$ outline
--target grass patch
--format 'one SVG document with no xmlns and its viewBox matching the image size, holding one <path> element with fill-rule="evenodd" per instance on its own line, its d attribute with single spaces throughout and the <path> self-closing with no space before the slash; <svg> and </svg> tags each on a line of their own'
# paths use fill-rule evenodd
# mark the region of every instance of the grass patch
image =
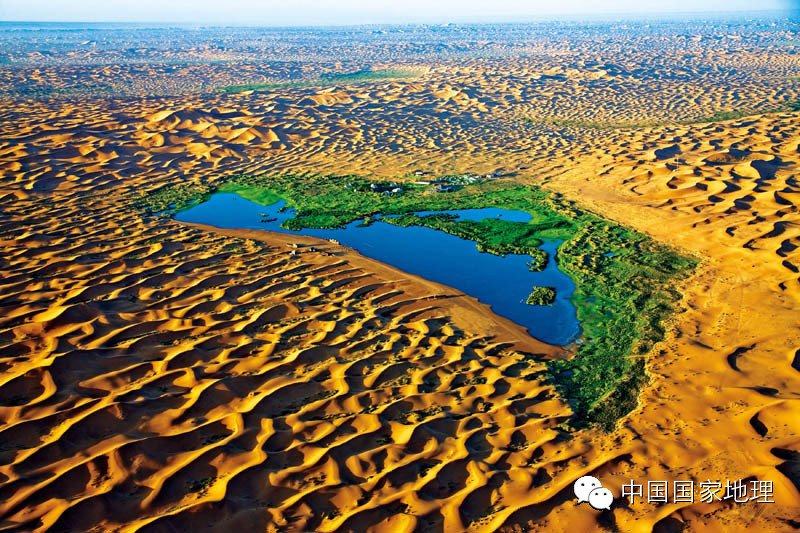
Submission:
<svg viewBox="0 0 800 533">
<path fill-rule="evenodd" d="M 216 189 L 216 192 L 225 193 L 232 193 L 237 194 L 243 198 L 265 206 L 274 204 L 281 200 L 280 196 L 267 189 L 256 187 L 251 187 L 235 184 L 237 183 L 224 183 Z"/>
<path fill-rule="evenodd" d="M 773 107 L 757 110 L 751 109 L 729 110 L 718 111 L 708 116 L 678 122 L 684 125 L 702 124 L 720 122 L 755 116 L 767 113 L 794 110 L 796 104 L 794 102 L 783 104 L 779 107 Z"/>
<path fill-rule="evenodd" d="M 93 84 L 85 84 L 78 86 L 48 87 L 31 85 L 29 86 L 15 86 L 13 89 L 0 92 L 0 94 L 38 99 L 80 96 L 87 96 L 106 95 L 121 91 L 123 87 L 113 84 L 95 83 Z"/>
<path fill-rule="evenodd" d="M 335 85 L 339 85 L 369 81 L 375 81 L 416 77 L 420 75 L 421 71 L 414 69 L 383 69 L 379 70 L 364 70 L 347 73 L 329 73 L 323 74 L 316 79 L 278 83 L 254 83 L 219 87 L 218 91 L 229 94 L 242 93 L 240 92 L 281 88 Z"/>
<path fill-rule="evenodd" d="M 634 129 L 648 127 L 652 127 L 667 124 L 669 122 L 649 121 L 643 121 L 639 122 L 635 121 L 628 122 L 624 121 L 604 121 L 577 119 L 538 119 L 525 116 L 524 121 L 537 124 L 548 124 L 560 127 L 582 129 L 605 130 Z"/>
<path fill-rule="evenodd" d="M 572 359 L 547 362 L 549 373 L 559 393 L 569 401 L 576 415 L 573 425 L 593 424 L 611 430 L 619 419 L 636 407 L 638 392 L 647 381 L 645 357 L 666 334 L 666 321 L 677 309 L 681 296 L 675 287 L 676 281 L 688 276 L 697 262 L 650 238 L 578 207 L 558 194 L 502 180 L 465 184 L 447 193 L 434 193 L 428 186 L 403 183 L 376 182 L 353 176 L 236 176 L 214 190 L 238 193 L 249 199 L 271 203 L 280 197 L 298 213 L 283 224 L 289 229 L 342 227 L 350 222 L 385 215 L 402 215 L 385 221 L 404 226 L 417 225 L 429 227 L 472 240 L 485 251 L 493 253 L 530 253 L 533 267 L 544 267 L 547 258 L 539 248 L 543 239 L 563 240 L 558 251 L 558 265 L 576 284 L 572 299 L 583 328 L 583 340 Z M 181 186 L 170 189 L 161 189 L 134 202 L 145 209 L 163 210 L 194 205 L 213 192 L 208 186 Z M 523 223 L 491 218 L 480 221 L 458 220 L 443 213 L 419 217 L 413 212 L 494 207 L 525 211 L 533 216 L 530 222 Z M 396 187 L 404 189 L 401 193 L 383 194 Z"/>
<path fill-rule="evenodd" d="M 307 81 L 281 82 L 282 83 L 253 83 L 218 87 L 216 91 L 228 94 L 235 94 L 248 91 L 252 91 L 272 89 L 298 87 L 306 87 L 314 84 L 314 80 L 309 80 Z"/>
<path fill-rule="evenodd" d="M 534 286 L 532 291 L 525 302 L 529 305 L 540 306 L 550 306 L 555 302 L 556 292 L 553 287 L 546 287 Z"/>
<path fill-rule="evenodd" d="M 409 78 L 418 76 L 421 71 L 412 69 L 384 69 L 380 70 L 364 70 L 348 73 L 333 73 L 323 74 L 319 79 L 324 82 L 329 83 L 347 83 L 376 80 Z"/>
</svg>

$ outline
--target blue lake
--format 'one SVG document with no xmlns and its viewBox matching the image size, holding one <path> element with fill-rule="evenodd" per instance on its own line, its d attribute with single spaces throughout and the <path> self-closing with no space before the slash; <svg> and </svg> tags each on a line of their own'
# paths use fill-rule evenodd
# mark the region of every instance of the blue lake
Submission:
<svg viewBox="0 0 800 533">
<path fill-rule="evenodd" d="M 402 227 L 378 221 L 364 227 L 357 220 L 343 229 L 307 229 L 292 231 L 280 227 L 281 221 L 294 217 L 294 210 L 279 211 L 286 204 L 282 201 L 270 206 L 263 206 L 229 193 L 217 193 L 205 202 L 177 214 L 174 218 L 179 221 L 206 224 L 221 228 L 238 229 L 256 229 L 335 240 L 358 251 L 362 254 L 423 278 L 453 287 L 491 306 L 493 311 L 525 327 L 536 338 L 555 345 L 569 344 L 581 333 L 576 313 L 570 299 L 575 287 L 571 279 L 558 269 L 555 259 L 558 241 L 545 242 L 542 247 L 551 256 L 548 265 L 542 272 L 530 272 L 526 263 L 532 259 L 529 255 L 508 255 L 503 257 L 477 251 L 476 243 L 443 232 L 423 227 Z M 495 208 L 444 211 L 464 219 L 479 220 L 496 217 L 515 222 L 527 222 L 532 218 L 529 213 Z M 558 294 L 553 306 L 532 306 L 525 303 L 532 286 L 553 286 Z M 422 215 L 434 212 L 418 212 Z"/>
</svg>

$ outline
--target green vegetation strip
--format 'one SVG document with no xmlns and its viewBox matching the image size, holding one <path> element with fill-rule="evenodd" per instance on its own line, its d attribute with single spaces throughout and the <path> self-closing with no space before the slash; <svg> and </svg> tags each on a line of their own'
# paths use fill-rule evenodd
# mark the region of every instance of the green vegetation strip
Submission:
<svg viewBox="0 0 800 533">
<path fill-rule="evenodd" d="M 403 226 L 416 225 L 430 227 L 475 241 L 480 248 L 492 253 L 531 253 L 533 266 L 541 268 L 547 263 L 538 247 L 544 239 L 562 239 L 558 255 L 559 268 L 577 284 L 572 298 L 584 333 L 573 359 L 548 362 L 549 372 L 555 386 L 577 414 L 573 425 L 594 424 L 611 431 L 619 419 L 636 407 L 639 389 L 647 382 L 645 357 L 664 336 L 666 320 L 677 310 L 681 297 L 674 284 L 690 274 L 697 262 L 640 233 L 582 209 L 560 195 L 502 180 L 462 185 L 449 192 L 434 192 L 427 186 L 405 182 L 397 184 L 381 183 L 354 176 L 233 176 L 222 185 L 199 184 L 165 188 L 138 198 L 134 205 L 145 212 L 169 214 L 190 207 L 218 191 L 234 192 L 268 206 L 281 198 L 298 214 L 283 223 L 287 229 L 341 227 L 355 220 L 371 220 L 380 215 L 403 215 L 386 221 Z M 526 211 L 534 217 L 527 223 L 488 219 L 481 221 L 461 220 L 442 214 L 419 217 L 413 212 L 493 207 Z M 384 194 L 398 186 L 403 192 Z"/>
<path fill-rule="evenodd" d="M 569 128 L 603 130 L 613 130 L 636 129 L 648 127 L 655 127 L 669 125 L 690 125 L 714 123 L 760 115 L 768 113 L 800 111 L 800 102 L 788 101 L 781 104 L 756 109 L 752 108 L 732 110 L 721 110 L 707 116 L 679 121 L 652 120 L 648 121 L 628 121 L 573 119 L 545 118 L 525 117 L 524 121 L 536 124 L 549 124 L 561 127 Z"/>
<path fill-rule="evenodd" d="M 219 87 L 219 91 L 228 94 L 259 90 L 292 87 L 302 87 L 315 86 L 338 85 L 368 81 L 409 78 L 419 76 L 421 71 L 414 69 L 384 69 L 382 70 L 365 70 L 348 73 L 332 73 L 324 74 L 315 79 L 277 83 L 254 83 Z"/>
</svg>

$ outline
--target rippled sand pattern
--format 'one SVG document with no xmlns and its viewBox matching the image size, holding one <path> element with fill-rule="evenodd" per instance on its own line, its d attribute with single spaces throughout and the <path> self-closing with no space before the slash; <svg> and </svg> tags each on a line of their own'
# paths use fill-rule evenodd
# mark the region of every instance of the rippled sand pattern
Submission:
<svg viewBox="0 0 800 533">
<path fill-rule="evenodd" d="M 800 139 L 796 114 L 779 114 L 712 125 L 658 129 L 625 135 L 630 150 L 587 158 L 584 168 L 554 173 L 549 186 L 579 196 L 586 203 L 620 221 L 645 230 L 660 239 L 700 254 L 705 260 L 700 271 L 686 288 L 685 312 L 676 318 L 674 337 L 650 360 L 654 386 L 644 395 L 641 415 L 631 417 L 624 425 L 636 436 L 638 452 L 660 464 L 647 467 L 639 477 L 654 479 L 758 479 L 774 481 L 777 504 L 748 504 L 708 513 L 711 507 L 689 506 L 673 518 L 718 530 L 768 529 L 768 519 L 778 517 L 771 527 L 782 532 L 797 528 L 800 446 L 797 412 L 800 407 L 800 330 L 796 316 L 800 305 L 800 185 L 797 180 Z"/>
<path fill-rule="evenodd" d="M 463 331 L 448 316 L 462 314 L 466 323 L 482 321 L 487 309 L 449 289 L 418 280 L 330 245 L 295 257 L 280 236 L 235 239 L 172 223 L 165 227 L 128 221 L 107 202 L 73 203 L 66 198 L 57 206 L 38 202 L 6 210 L 6 215 L 27 221 L 23 231 L 13 222 L 3 224 L 3 383 L 0 387 L 2 506 L 6 526 L 88 531 L 102 523 L 102 529 L 168 528 L 174 515 L 185 525 L 263 528 L 269 523 L 294 529 L 329 530 L 345 524 L 376 524 L 412 507 L 433 523 L 464 510 L 468 521 L 482 519 L 460 500 L 481 501 L 489 497 L 484 478 L 493 476 L 484 465 L 498 462 L 519 468 L 541 456 L 569 412 L 536 377 L 543 369 L 537 358 L 554 354 L 554 348 L 534 342 L 510 322 L 498 325 L 508 343 Z M 76 239 L 75 224 L 88 216 L 96 221 Z M 516 339 L 526 352 L 511 350 Z"/>
<path fill-rule="evenodd" d="M 777 103 L 796 94 L 797 56 L 782 49 L 720 38 L 711 44 L 682 35 L 663 47 L 622 54 L 612 41 L 601 65 L 591 47 L 567 58 L 562 47 L 528 45 L 549 67 L 516 56 L 427 58 L 430 69 L 417 79 L 339 86 L 276 89 L 236 95 L 191 93 L 165 97 L 163 80 L 129 66 L 109 73 L 158 88 L 152 96 L 35 100 L 9 95 L 0 111 L 0 529 L 27 531 L 596 531 L 788 531 L 800 528 L 800 428 L 797 415 L 800 386 L 800 269 L 798 113 L 781 112 L 711 124 L 673 125 L 740 102 Z M 471 298 L 361 257 L 349 249 L 298 237 L 299 256 L 284 235 L 219 230 L 144 217 L 129 207 L 133 196 L 171 182 L 208 182 L 241 172 L 303 172 L 397 176 L 418 168 L 435 172 L 503 172 L 522 182 L 544 184 L 606 215 L 702 258 L 700 271 L 683 285 L 683 310 L 668 326 L 668 338 L 649 355 L 650 382 L 636 411 L 612 434 L 564 431 L 571 410 L 545 381 L 543 359 L 563 356 L 564 349 L 539 343 Z M 617 495 L 628 480 L 773 480 L 775 504 L 628 504 L 620 498 L 607 513 L 575 505 L 571 484 L 581 475 L 595 475 Z M 16 75 L 45 86 L 71 67 L 43 60 L 38 74 L 6 65 L 3 91 L 14 92 Z M 591 111 L 597 121 L 670 123 L 626 130 L 568 127 L 545 123 Z M 231 72 L 209 65 L 209 79 L 227 82 Z M 693 59 L 683 51 L 698 42 Z"/>
</svg>

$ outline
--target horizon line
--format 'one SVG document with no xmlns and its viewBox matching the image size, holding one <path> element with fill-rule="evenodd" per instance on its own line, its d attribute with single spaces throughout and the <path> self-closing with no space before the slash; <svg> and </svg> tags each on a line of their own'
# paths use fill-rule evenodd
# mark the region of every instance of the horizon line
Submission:
<svg viewBox="0 0 800 533">
<path fill-rule="evenodd" d="M 518 20 L 507 20 L 503 18 L 483 22 L 467 15 L 462 19 L 436 19 L 411 21 L 373 22 L 297 23 L 282 23 L 270 24 L 266 22 L 192 20 L 180 21 L 158 20 L 44 20 L 8 19 L 0 20 L 0 25 L 19 24 L 82 24 L 91 25 L 114 24 L 194 25 L 201 25 L 211 27 L 223 27 L 230 26 L 260 28 L 325 28 L 381 26 L 468 25 L 493 24 L 505 25 L 555 21 L 569 19 L 613 17 L 618 20 L 651 18 L 664 18 L 682 16 L 707 16 L 759 14 L 800 14 L 800 8 L 770 8 L 766 9 L 741 9 L 654 11 L 626 12 L 618 11 L 596 12 L 556 13 L 538 15 L 520 15 Z"/>
</svg>

